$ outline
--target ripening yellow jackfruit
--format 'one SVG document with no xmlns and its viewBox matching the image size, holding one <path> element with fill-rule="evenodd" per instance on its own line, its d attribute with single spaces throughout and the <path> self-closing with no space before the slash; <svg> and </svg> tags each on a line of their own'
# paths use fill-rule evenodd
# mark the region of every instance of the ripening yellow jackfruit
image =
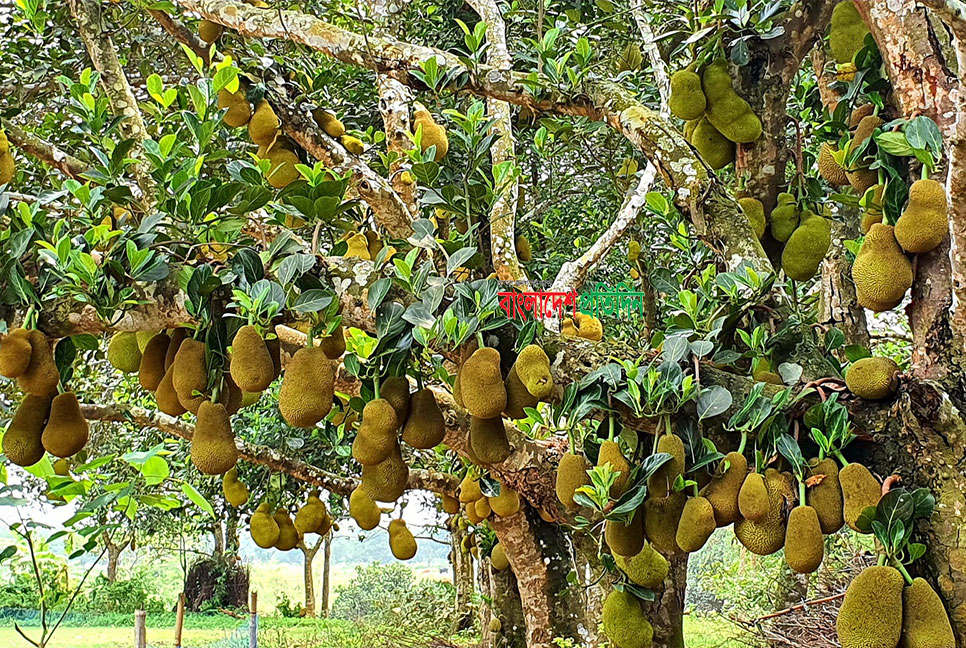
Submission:
<svg viewBox="0 0 966 648">
<path fill-rule="evenodd" d="M 691 131 L 689 140 L 707 164 L 714 170 L 720 170 L 735 160 L 735 150 L 734 143 L 726 137 L 711 124 L 707 117 L 701 117 L 694 125 Z"/>
<path fill-rule="evenodd" d="M 878 481 L 864 465 L 857 463 L 849 463 L 839 473 L 839 481 L 843 498 L 843 516 L 846 524 L 856 532 L 863 532 L 857 527 L 857 522 L 861 514 L 866 508 L 876 506 L 881 496 L 881 486 Z"/>
<path fill-rule="evenodd" d="M 902 631 L 903 613 L 902 599 L 904 579 L 899 571 L 890 566 L 871 566 L 859 573 L 848 586 L 839 611 L 836 623 L 837 634 L 842 648 L 895 648 L 899 643 Z"/>
<path fill-rule="evenodd" d="M 500 354 L 495 348 L 485 347 L 476 350 L 463 364 L 459 371 L 460 390 L 465 409 L 474 417 L 482 419 L 498 418 L 506 406 L 506 392 L 500 367 Z"/>
<path fill-rule="evenodd" d="M 738 504 L 740 516 L 746 519 L 754 521 L 762 521 L 768 513 L 768 494 L 762 473 L 753 472 L 746 475 L 739 491 Z"/>
<path fill-rule="evenodd" d="M 681 492 L 676 492 L 666 497 L 647 497 L 644 502 L 644 513 L 645 535 L 655 549 L 666 556 L 670 556 L 680 553 L 682 549 L 677 545 L 676 533 L 687 499 L 686 495 Z"/>
<path fill-rule="evenodd" d="M 9 378 L 16 378 L 26 371 L 30 363 L 32 352 L 29 329 L 18 328 L 5 335 L 0 342 L 0 375 Z"/>
<path fill-rule="evenodd" d="M 113 367 L 125 373 L 133 373 L 138 372 L 142 355 L 138 346 L 137 337 L 134 332 L 122 331 L 112 336 L 107 351 L 107 359 Z"/>
<path fill-rule="evenodd" d="M 238 454 L 227 411 L 224 405 L 205 400 L 200 405 L 191 446 L 191 460 L 201 473 L 212 475 L 224 474 L 237 464 Z"/>
<path fill-rule="evenodd" d="M 15 175 L 16 167 L 15 159 L 11 151 L 0 153 L 0 185 L 5 185 L 10 183 Z"/>
<path fill-rule="evenodd" d="M 776 207 L 772 211 L 770 217 L 770 226 L 772 237 L 781 242 L 786 242 L 791 235 L 799 225 L 799 213 L 795 198 L 792 194 L 783 192 L 778 195 Z"/>
<path fill-rule="evenodd" d="M 676 478 L 684 472 L 685 466 L 685 447 L 682 439 L 675 434 L 665 434 L 659 438 L 657 445 L 657 452 L 668 453 L 673 457 L 657 469 L 648 480 L 648 494 L 657 497 L 664 497 L 670 494 Z"/>
<path fill-rule="evenodd" d="M 476 501 L 465 504 L 464 513 L 467 520 L 474 525 L 478 525 L 481 524 L 484 518 L 478 515 L 476 509 Z"/>
<path fill-rule="evenodd" d="M 941 599 L 926 580 L 916 577 L 912 584 L 904 588 L 902 596 L 903 606 L 902 630 L 899 645 L 903 648 L 954 648 L 956 644 L 956 637 Z"/>
<path fill-rule="evenodd" d="M 271 147 L 263 157 L 270 161 L 271 165 L 269 169 L 267 178 L 270 185 L 275 188 L 283 188 L 302 177 L 295 165 L 302 163 L 295 151 L 276 145 Z"/>
<path fill-rule="evenodd" d="M 431 389 L 425 388 L 416 392 L 411 398 L 411 411 L 403 427 L 402 440 L 415 449 L 431 449 L 442 443 L 446 431 L 445 422 L 435 396 Z"/>
<path fill-rule="evenodd" d="M 561 335 L 565 337 L 578 337 L 578 332 L 575 323 L 573 319 L 569 317 L 563 319 L 561 326 Z"/>
<path fill-rule="evenodd" d="M 14 464 L 24 467 L 31 466 L 43 458 L 45 451 L 42 439 L 52 399 L 48 396 L 38 396 L 26 394 L 21 402 L 12 418 L 2 439 L 2 449 L 5 456 Z"/>
<path fill-rule="evenodd" d="M 323 419 L 331 410 L 334 393 L 335 373 L 331 363 L 321 347 L 310 347 L 297 350 L 286 368 L 279 394 L 279 409 L 286 422 L 295 427 L 310 428 Z"/>
<path fill-rule="evenodd" d="M 350 153 L 354 155 L 362 155 L 365 151 L 365 146 L 362 140 L 344 133 L 339 139 L 344 148 Z"/>
<path fill-rule="evenodd" d="M 851 365 L 846 374 L 846 384 L 850 391 L 861 398 L 869 400 L 878 400 L 890 397 L 896 390 L 898 386 L 898 380 L 899 366 L 890 357 L 864 357 Z"/>
<path fill-rule="evenodd" d="M 300 535 L 286 509 L 280 508 L 275 511 L 273 517 L 279 529 L 279 535 L 273 547 L 280 551 L 289 551 L 293 549 L 297 546 L 301 539 Z"/>
<path fill-rule="evenodd" d="M 786 499 L 792 499 L 795 494 L 787 476 L 775 469 L 767 469 L 764 476 L 767 508 L 766 515 L 758 521 L 743 519 L 736 522 L 734 526 L 735 536 L 749 551 L 758 555 L 769 555 L 783 548 L 785 537 L 784 507 Z"/>
<path fill-rule="evenodd" d="M 360 486 L 354 489 L 350 495 L 349 502 L 349 514 L 362 530 L 370 530 L 374 529 L 378 526 L 381 515 L 381 511 L 375 502 L 363 488 Z"/>
<path fill-rule="evenodd" d="M 807 210 L 802 213 L 801 223 L 790 236 L 785 245 L 782 255 L 782 267 L 788 277 L 797 281 L 806 281 L 814 276 L 825 257 L 831 244 L 831 237 L 829 221 Z"/>
<path fill-rule="evenodd" d="M 155 396 L 158 408 L 161 412 L 178 418 L 188 410 L 183 406 L 173 385 L 173 375 L 174 371 L 172 366 L 167 369 L 155 392 Z"/>
<path fill-rule="evenodd" d="M 896 240 L 893 227 L 881 223 L 871 225 L 852 266 L 852 276 L 856 289 L 858 304 L 877 313 L 891 309 L 900 303 L 913 283 L 913 272 L 911 263 L 905 255 Z"/>
<path fill-rule="evenodd" d="M 575 324 L 577 331 L 577 336 L 581 338 L 596 342 L 601 340 L 603 328 L 602 323 L 598 318 L 586 313 L 578 312 L 576 316 Z"/>
<path fill-rule="evenodd" d="M 550 369 L 550 361 L 544 350 L 539 345 L 530 344 L 520 352 L 514 364 L 518 376 L 532 396 L 539 399 L 549 396 L 553 389 L 554 384 Z"/>
<path fill-rule="evenodd" d="M 301 536 L 311 533 L 317 533 L 324 536 L 330 525 L 325 524 L 328 517 L 328 512 L 326 507 L 319 497 L 319 491 L 312 491 L 309 496 L 306 503 L 295 514 L 294 525 Z"/>
<path fill-rule="evenodd" d="M 196 414 L 201 404 L 206 398 L 205 393 L 208 386 L 208 375 L 206 361 L 206 348 L 204 342 L 193 339 L 186 339 L 182 343 L 172 366 L 172 384 L 183 407 L 188 411 Z"/>
<path fill-rule="evenodd" d="M 824 475 L 820 482 L 810 487 L 807 493 L 807 504 L 816 511 L 822 533 L 828 535 L 836 532 L 844 525 L 843 508 L 843 498 L 839 478 L 838 463 L 830 457 L 810 465 L 809 477 L 812 478 L 818 475 Z"/>
<path fill-rule="evenodd" d="M 339 324 L 330 335 L 323 338 L 319 341 L 319 345 L 323 350 L 325 354 L 329 359 L 334 360 L 339 359 L 345 352 L 346 348 L 346 344 L 343 327 Z"/>
<path fill-rule="evenodd" d="M 501 484 L 501 490 L 499 496 L 487 498 L 492 512 L 501 517 L 509 517 L 516 514 L 520 510 L 521 504 L 519 494 L 504 484 Z"/>
<path fill-rule="evenodd" d="M 362 486 L 375 501 L 390 502 L 396 501 L 405 491 L 409 475 L 409 469 L 402 457 L 398 442 L 394 450 L 386 460 L 378 464 L 362 467 Z"/>
<path fill-rule="evenodd" d="M 558 465 L 555 482 L 555 489 L 558 500 L 567 508 L 573 508 L 577 506 L 574 500 L 574 493 L 578 487 L 590 484 L 590 479 L 587 471 L 591 466 L 583 455 L 567 452 L 562 456 Z"/>
<path fill-rule="evenodd" d="M 502 463 L 508 458 L 512 450 L 507 437 L 503 420 L 500 416 L 490 419 L 482 419 L 472 416 L 470 422 L 468 434 L 469 440 L 469 445 L 473 455 L 482 463 L 489 465 Z"/>
<path fill-rule="evenodd" d="M 627 487 L 631 466 L 621 451 L 620 447 L 617 442 L 608 440 L 601 443 L 598 456 L 597 466 L 599 467 L 609 463 L 613 471 L 619 473 L 615 481 L 610 488 L 610 496 L 613 500 L 619 498 L 625 491 Z"/>
<path fill-rule="evenodd" d="M 248 130 L 250 139 L 256 144 L 267 149 L 274 143 L 279 133 L 280 122 L 271 105 L 263 98 L 258 104 L 248 123 Z"/>
<path fill-rule="evenodd" d="M 380 398 L 385 399 L 392 407 L 396 415 L 397 427 L 403 425 L 409 416 L 410 408 L 410 385 L 408 379 L 404 376 L 393 376 L 385 379 L 380 386 Z"/>
<path fill-rule="evenodd" d="M 629 523 L 625 524 L 615 520 L 606 520 L 604 530 L 604 539 L 613 555 L 633 556 L 641 551 L 645 543 L 645 536 L 642 515 L 639 509 L 634 514 Z"/>
<path fill-rule="evenodd" d="M 476 517 L 482 520 L 488 519 L 492 511 L 487 497 L 483 497 L 473 503 L 473 505 L 476 515 Z"/>
<path fill-rule="evenodd" d="M 695 120 L 704 115 L 707 104 L 707 100 L 702 88 L 701 77 L 689 67 L 678 71 L 670 76 L 670 97 L 668 101 L 668 107 L 673 115 L 686 121 Z"/>
<path fill-rule="evenodd" d="M 462 503 L 469 503 L 474 502 L 483 497 L 480 485 L 479 480 L 471 475 L 468 471 L 459 485 L 459 501 Z"/>
<path fill-rule="evenodd" d="M 217 40 L 223 34 L 224 28 L 222 25 L 205 19 L 202 19 L 199 24 L 199 35 L 204 42 L 210 45 Z"/>
<path fill-rule="evenodd" d="M 53 395 L 56 391 L 60 380 L 60 375 L 52 354 L 51 348 L 45 335 L 37 329 L 29 330 L 28 337 L 31 347 L 31 353 L 30 360 L 25 370 L 17 377 L 18 385 L 23 392 L 34 395 L 43 396 Z"/>
<path fill-rule="evenodd" d="M 767 222 L 763 205 L 760 200 L 749 197 L 742 197 L 737 200 L 743 212 L 756 235 L 759 239 L 763 238 L 766 230 Z"/>
<path fill-rule="evenodd" d="M 275 520 L 270 510 L 268 501 L 262 501 L 257 508 L 250 520 L 250 533 L 252 538 L 256 545 L 262 548 L 272 548 L 279 539 L 280 530 L 278 524 Z"/>
<path fill-rule="evenodd" d="M 849 179 L 844 169 L 836 161 L 833 155 L 835 149 L 832 144 L 826 142 L 821 145 L 817 162 L 819 172 L 821 176 L 833 186 L 838 187 L 849 185 Z"/>
<path fill-rule="evenodd" d="M 948 231 L 947 198 L 944 187 L 941 183 L 930 179 L 919 179 L 910 188 L 907 206 L 895 225 L 895 235 L 899 244 L 905 252 L 912 254 L 923 254 L 931 251 L 939 245 Z"/>
<path fill-rule="evenodd" d="M 653 627 L 646 618 L 641 607 L 639 600 L 628 591 L 613 590 L 606 598 L 602 610 L 602 623 L 604 632 L 612 645 L 618 648 L 648 648 L 652 645 L 653 635 Z"/>
<path fill-rule="evenodd" d="M 843 64 L 852 62 L 855 55 L 862 47 L 869 30 L 862 19 L 852 0 L 845 0 L 836 4 L 833 10 L 830 22 L 829 41 L 829 46 L 836 63 Z"/>
<path fill-rule="evenodd" d="M 717 526 L 715 519 L 714 510 L 710 502 L 704 497 L 698 496 L 688 498 L 683 510 L 676 532 L 676 541 L 681 550 L 687 553 L 698 551 L 703 547 Z"/>
<path fill-rule="evenodd" d="M 417 549 L 417 543 L 412 533 L 402 519 L 396 519 L 391 521 L 388 528 L 390 548 L 394 556 L 399 560 L 409 560 L 415 556 Z"/>
<path fill-rule="evenodd" d="M 747 473 L 747 460 L 740 452 L 729 452 L 722 461 L 722 466 L 727 461 L 728 467 L 723 472 L 717 473 L 703 489 L 702 494 L 712 505 L 717 527 L 725 526 L 734 522 L 740 517 L 738 502 L 739 493 Z"/>
<path fill-rule="evenodd" d="M 532 249 L 529 240 L 522 234 L 518 234 L 515 238 L 514 244 L 519 261 L 526 264 L 532 260 Z"/>
<path fill-rule="evenodd" d="M 505 383 L 505 388 L 507 396 L 507 403 L 503 413 L 509 418 L 516 420 L 526 418 L 525 408 L 536 408 L 539 402 L 538 398 L 532 395 L 520 379 L 516 370 L 516 363 L 508 373 Z"/>
<path fill-rule="evenodd" d="M 748 103 L 734 91 L 727 63 L 723 60 L 716 60 L 706 67 L 702 76 L 702 87 L 707 100 L 706 117 L 715 128 L 730 141 L 737 143 L 752 143 L 760 137 L 762 130 L 761 122 Z"/>
<path fill-rule="evenodd" d="M 614 556 L 616 564 L 628 577 L 632 582 L 649 589 L 656 589 L 662 585 L 669 572 L 669 562 L 646 541 L 644 547 L 636 555 L 629 557 L 622 556 L 618 554 Z"/>
<path fill-rule="evenodd" d="M 346 258 L 359 258 L 365 260 L 371 260 L 371 256 L 368 249 L 368 242 L 365 236 L 360 233 L 354 233 L 346 240 L 347 246 L 347 250 L 343 256 Z"/>
<path fill-rule="evenodd" d="M 792 570 L 801 574 L 808 574 L 817 570 L 824 556 L 824 540 L 820 523 L 817 513 L 811 506 L 802 505 L 794 508 L 789 515 L 785 534 L 784 553 L 787 563 Z"/>
<path fill-rule="evenodd" d="M 268 388 L 275 378 L 275 368 L 272 358 L 265 342 L 255 326 L 249 324 L 241 327 L 236 334 L 232 342 L 230 365 L 230 371 L 233 382 L 244 392 L 260 392 Z"/>
<path fill-rule="evenodd" d="M 499 571 L 506 570 L 510 566 L 505 549 L 502 544 L 498 542 L 493 547 L 491 551 L 490 558 L 491 564 L 493 568 Z"/>
<path fill-rule="evenodd" d="M 458 513 L 460 509 L 460 505 L 459 500 L 447 494 L 443 494 L 441 497 L 441 506 L 444 512 L 451 515 L 454 515 Z"/>
<path fill-rule="evenodd" d="M 352 447 L 353 458 L 362 465 L 374 465 L 386 460 L 395 449 L 397 442 L 396 437 L 397 421 L 395 411 L 388 401 L 381 398 L 373 400 L 366 404 L 363 410 L 363 419 Z"/>
<path fill-rule="evenodd" d="M 41 440 L 44 448 L 52 455 L 63 458 L 69 457 L 80 451 L 87 443 L 89 436 L 89 425 L 82 415 L 77 397 L 73 391 L 60 393 L 52 399 L 50 406 L 50 411 L 42 435 Z"/>
<path fill-rule="evenodd" d="M 224 475 L 222 481 L 222 488 L 226 501 L 233 507 L 238 508 L 246 504 L 249 497 L 249 491 L 246 485 L 238 478 L 237 466 L 227 471 Z"/>
<path fill-rule="evenodd" d="M 251 107 L 246 97 L 246 90 L 241 86 L 236 92 L 231 92 L 224 88 L 218 92 L 218 107 L 222 109 L 227 109 L 222 118 L 223 122 L 228 126 L 232 128 L 238 128 L 248 124 L 252 116 Z"/>
<path fill-rule="evenodd" d="M 342 122 L 338 119 L 336 115 L 321 108 L 317 108 L 312 111 L 312 115 L 314 119 L 319 126 L 326 134 L 333 138 L 338 138 L 345 134 L 345 128 Z"/>
<path fill-rule="evenodd" d="M 434 160 L 438 162 L 444 158 L 448 151 L 449 145 L 445 127 L 436 123 L 430 113 L 424 108 L 417 104 L 416 110 L 414 111 L 413 128 L 415 131 L 421 128 L 421 135 L 420 142 L 421 152 L 425 153 L 431 146 L 436 146 L 435 151 Z"/>
</svg>

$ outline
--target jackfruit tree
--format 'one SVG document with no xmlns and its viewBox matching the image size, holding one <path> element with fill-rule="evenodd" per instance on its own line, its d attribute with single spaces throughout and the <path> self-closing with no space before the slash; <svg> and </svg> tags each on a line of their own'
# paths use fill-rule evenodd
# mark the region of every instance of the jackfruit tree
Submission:
<svg viewBox="0 0 966 648">
<path fill-rule="evenodd" d="M 966 61 L 966 22 L 954 3 L 857 0 L 753 5 L 727 0 L 704 12 L 676 5 L 544 2 L 538 11 L 473 0 L 467 5 L 418 0 L 396 13 L 373 1 L 354 6 L 225 0 L 178 0 L 155 7 L 73 0 L 63 5 L 20 3 L 3 33 L 0 87 L 17 89 L 0 115 L 0 392 L 5 468 L 19 477 L 0 487 L 0 504 L 74 507 L 63 533 L 104 538 L 191 511 L 196 525 L 273 552 L 303 551 L 311 583 L 311 556 L 341 523 L 364 534 L 383 530 L 395 560 L 419 560 L 423 539 L 402 514 L 429 491 L 448 531 L 458 603 L 465 618 L 483 600 L 474 628 L 484 646 L 682 646 L 687 567 L 721 536 L 754 556 L 775 556 L 792 579 L 826 569 L 838 538 L 860 538 L 875 562 L 837 592 L 839 645 L 950 648 L 966 643 L 966 373 L 962 369 L 966 340 L 966 108 L 953 60 Z"/>
</svg>

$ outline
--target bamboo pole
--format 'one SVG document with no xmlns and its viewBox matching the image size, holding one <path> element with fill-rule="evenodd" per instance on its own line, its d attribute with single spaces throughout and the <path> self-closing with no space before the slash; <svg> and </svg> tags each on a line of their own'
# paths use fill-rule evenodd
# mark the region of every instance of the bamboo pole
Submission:
<svg viewBox="0 0 966 648">
<path fill-rule="evenodd" d="M 185 595 L 183 591 L 179 596 L 176 614 L 175 637 L 174 644 L 175 648 L 181 648 L 185 608 Z"/>
<path fill-rule="evenodd" d="M 249 648 L 257 648 L 258 641 L 257 640 L 258 621 L 257 610 L 257 592 L 251 592 L 250 615 L 250 624 L 249 628 L 250 632 L 249 639 Z"/>
<path fill-rule="evenodd" d="M 146 648 L 146 610 L 135 610 L 135 648 Z"/>
</svg>

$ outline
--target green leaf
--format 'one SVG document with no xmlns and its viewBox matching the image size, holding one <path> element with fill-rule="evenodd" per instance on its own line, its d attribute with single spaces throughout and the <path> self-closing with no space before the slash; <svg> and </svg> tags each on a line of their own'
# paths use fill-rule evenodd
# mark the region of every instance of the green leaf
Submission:
<svg viewBox="0 0 966 648">
<path fill-rule="evenodd" d="M 713 417 L 722 414 L 732 405 L 733 399 L 731 393 L 725 388 L 719 385 L 716 385 L 707 389 L 703 390 L 697 401 L 697 412 L 699 420 Z"/>
<path fill-rule="evenodd" d="M 181 485 L 182 492 L 195 504 L 214 519 L 215 515 L 213 507 L 197 489 L 189 483 L 186 482 Z"/>
</svg>

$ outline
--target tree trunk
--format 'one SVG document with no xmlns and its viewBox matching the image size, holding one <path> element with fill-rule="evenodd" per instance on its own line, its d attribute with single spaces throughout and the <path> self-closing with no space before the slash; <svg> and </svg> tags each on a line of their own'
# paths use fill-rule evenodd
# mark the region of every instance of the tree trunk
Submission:
<svg viewBox="0 0 966 648">
<path fill-rule="evenodd" d="M 601 579 L 601 573 L 604 568 L 598 557 L 598 544 L 593 537 L 585 533 L 575 533 L 572 537 L 577 578 L 582 587 L 585 616 L 582 632 L 585 636 L 585 642 L 588 647 L 594 648 L 606 641 L 606 637 L 599 630 L 599 621 L 601 617 L 604 599 L 611 590 L 609 580 L 605 577 Z"/>
<path fill-rule="evenodd" d="M 330 575 L 331 563 L 332 541 L 333 537 L 331 533 L 324 539 L 321 603 L 319 609 L 320 615 L 327 618 L 330 605 Z"/>
<path fill-rule="evenodd" d="M 229 553 L 238 554 L 240 547 L 239 528 L 240 514 L 240 510 L 232 506 L 226 515 L 225 530 L 225 548 Z"/>
<path fill-rule="evenodd" d="M 109 583 L 116 583 L 118 562 L 125 545 L 114 543 L 108 534 L 104 533 L 104 541 L 108 558 L 106 577 Z"/>
<path fill-rule="evenodd" d="M 481 629 L 482 645 L 490 647 L 527 648 L 527 625 L 515 575 L 510 568 L 500 571 L 493 569 L 488 560 L 481 563 L 481 570 L 487 572 L 491 605 L 485 615 L 486 622 Z M 500 630 L 496 633 L 489 628 L 492 618 L 500 619 Z"/>
<path fill-rule="evenodd" d="M 316 617 L 316 600 L 314 584 L 313 563 L 316 556 L 324 541 L 324 538 L 320 538 L 312 548 L 303 539 L 298 545 L 303 555 L 303 575 L 304 597 L 304 616 L 309 617 Z"/>
<path fill-rule="evenodd" d="M 450 536 L 451 550 L 449 555 L 453 576 L 453 583 L 456 593 L 454 604 L 454 630 L 458 632 L 473 627 L 473 606 L 474 584 L 473 563 L 471 554 L 463 550 L 463 540 L 467 535 L 465 530 L 457 524 L 453 524 Z"/>
<path fill-rule="evenodd" d="M 223 555 L 225 550 L 225 540 L 224 529 L 220 521 L 218 521 L 213 524 L 212 529 L 214 545 L 213 552 L 213 557 L 219 557 Z"/>
</svg>

